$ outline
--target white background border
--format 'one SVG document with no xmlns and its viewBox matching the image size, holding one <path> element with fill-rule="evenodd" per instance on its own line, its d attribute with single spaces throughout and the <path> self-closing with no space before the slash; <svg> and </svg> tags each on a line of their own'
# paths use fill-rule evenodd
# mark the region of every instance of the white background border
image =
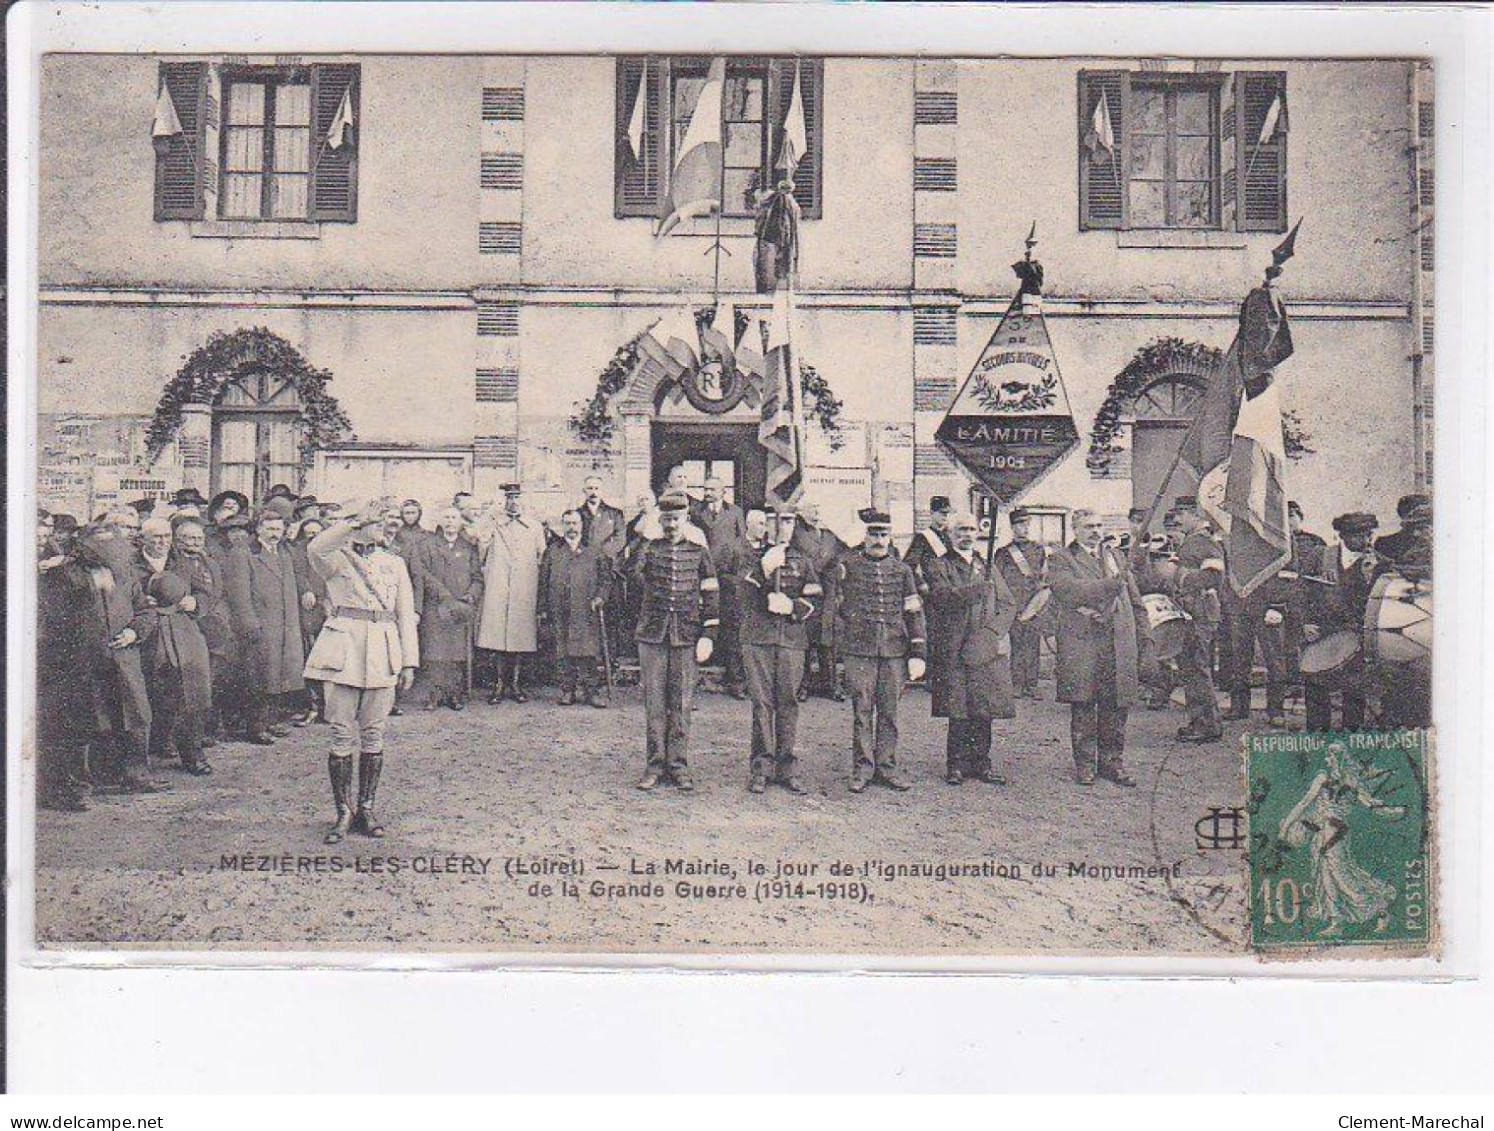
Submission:
<svg viewBox="0 0 1494 1131">
<path fill-rule="evenodd" d="M 1485 983 L 1325 981 L 1329 975 L 1380 978 L 1397 968 L 1348 964 L 1277 967 L 1239 982 L 1186 980 L 1179 973 L 1261 973 L 1251 962 L 1002 960 L 999 968 L 1055 974 L 1083 970 L 1149 975 L 1151 980 L 768 975 L 692 976 L 663 972 L 433 972 L 438 960 L 340 957 L 342 965 L 407 967 L 399 971 L 124 969 L 91 955 L 92 969 L 10 965 L 11 1086 L 28 1090 L 431 1088 L 1021 1087 L 1025 1090 L 1466 1088 L 1487 1074 L 1490 995 Z M 42 50 L 495 52 L 760 49 L 907 54 L 1433 57 L 1437 82 L 1437 337 L 1438 712 L 1444 922 L 1451 945 L 1435 977 L 1457 979 L 1492 970 L 1479 935 L 1479 859 L 1494 837 L 1479 838 L 1482 745 L 1491 707 L 1484 686 L 1487 443 L 1482 438 L 1488 368 L 1489 12 L 1471 9 L 1140 8 L 761 5 L 698 7 L 653 5 L 124 4 L 16 6 L 10 16 L 10 507 L 8 595 L 9 766 L 18 767 L 33 602 L 31 469 L 34 453 L 36 64 Z M 30 804 L 21 800 L 31 776 L 9 774 L 9 953 L 30 959 Z M 844 961 L 791 959 L 794 968 L 845 967 Z"/>
</svg>

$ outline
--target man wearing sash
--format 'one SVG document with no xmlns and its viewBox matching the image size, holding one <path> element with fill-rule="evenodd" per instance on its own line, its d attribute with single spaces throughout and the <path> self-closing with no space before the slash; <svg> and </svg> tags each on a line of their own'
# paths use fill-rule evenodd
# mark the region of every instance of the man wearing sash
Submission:
<svg viewBox="0 0 1494 1131">
<path fill-rule="evenodd" d="M 1013 539 L 995 553 L 995 564 L 1014 596 L 1020 611 L 1043 586 L 1043 575 L 1046 564 L 1045 546 L 1029 538 L 1032 514 L 1025 506 L 1012 509 L 1009 517 Z M 1013 620 L 1010 633 L 1012 678 L 1016 697 L 1037 700 L 1042 698 L 1039 686 L 1041 648 L 1045 618 L 1035 617 L 1030 621 Z"/>
<path fill-rule="evenodd" d="M 328 766 L 337 820 L 325 839 L 330 845 L 342 841 L 349 831 L 376 838 L 385 834 L 373 811 L 383 762 L 386 720 L 393 706 L 396 687 L 409 690 L 420 658 L 412 583 L 404 560 L 385 548 L 388 537 L 379 505 L 373 502 L 356 515 L 338 520 L 316 536 L 306 548 L 313 569 L 325 579 L 330 613 L 306 662 L 305 679 L 324 681 L 325 713 L 333 734 Z M 353 751 L 359 751 L 357 807 L 352 804 Z"/>
</svg>

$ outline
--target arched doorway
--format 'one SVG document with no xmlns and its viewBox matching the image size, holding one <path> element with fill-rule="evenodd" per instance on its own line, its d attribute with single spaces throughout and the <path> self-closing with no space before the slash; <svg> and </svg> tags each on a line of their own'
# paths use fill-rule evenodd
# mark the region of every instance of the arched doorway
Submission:
<svg viewBox="0 0 1494 1131">
<path fill-rule="evenodd" d="M 224 383 L 213 405 L 211 472 L 212 491 L 238 490 L 253 500 L 263 499 L 273 485 L 283 483 L 299 493 L 302 475 L 300 398 L 292 378 L 263 371 L 240 372 Z"/>
<path fill-rule="evenodd" d="M 1147 383 L 1132 401 L 1131 471 L 1133 507 L 1150 507 L 1164 479 L 1173 468 L 1180 448 L 1206 386 L 1202 378 L 1194 374 L 1170 373 Z M 1178 466 L 1164 492 L 1157 513 L 1164 514 L 1177 496 L 1195 494 L 1199 483 L 1189 468 Z"/>
</svg>

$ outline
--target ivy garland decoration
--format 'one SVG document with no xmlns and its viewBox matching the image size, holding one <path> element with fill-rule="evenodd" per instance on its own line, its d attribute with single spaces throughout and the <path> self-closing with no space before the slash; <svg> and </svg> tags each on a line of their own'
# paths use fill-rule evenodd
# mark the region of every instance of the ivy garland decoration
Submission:
<svg viewBox="0 0 1494 1131">
<path fill-rule="evenodd" d="M 1215 347 L 1174 337 L 1160 337 L 1142 346 L 1111 383 L 1093 424 L 1086 464 L 1091 474 L 1097 477 L 1103 476 L 1123 449 L 1120 442 L 1124 415 L 1131 402 L 1152 382 L 1174 371 L 1213 372 L 1223 363 L 1224 353 Z M 1310 445 L 1311 438 L 1295 410 L 1282 413 L 1285 451 L 1289 459 L 1295 460 L 1315 450 Z"/>
<path fill-rule="evenodd" d="M 595 448 L 606 448 L 615 437 L 617 424 L 611 405 L 616 396 L 625 390 L 636 368 L 639 358 L 639 344 L 648 329 L 636 335 L 620 347 L 599 374 L 594 392 L 588 400 L 576 403 L 568 423 L 572 432 L 580 442 Z M 807 412 L 826 435 L 832 450 L 837 450 L 845 444 L 841 432 L 843 402 L 834 392 L 821 374 L 809 363 L 801 361 L 799 366 L 801 385 Z M 735 332 L 739 341 L 749 321 L 746 312 L 739 310 L 735 314 Z M 713 316 L 710 310 L 696 311 L 697 324 L 708 324 Z"/>
<path fill-rule="evenodd" d="M 205 344 L 192 353 L 165 387 L 146 435 L 148 457 L 153 462 L 176 437 L 185 404 L 213 405 L 224 385 L 247 372 L 264 371 L 291 380 L 302 406 L 298 423 L 301 431 L 300 451 L 303 467 L 312 465 L 316 451 L 355 439 L 349 418 L 327 387 L 334 375 L 328 370 L 315 368 L 290 343 L 263 326 L 213 333 Z"/>
</svg>

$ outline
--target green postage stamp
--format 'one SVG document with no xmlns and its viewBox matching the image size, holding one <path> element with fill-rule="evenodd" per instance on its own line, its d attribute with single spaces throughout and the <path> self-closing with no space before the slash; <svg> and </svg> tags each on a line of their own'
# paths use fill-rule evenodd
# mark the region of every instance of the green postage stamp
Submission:
<svg viewBox="0 0 1494 1131">
<path fill-rule="evenodd" d="M 1434 933 L 1433 883 L 1429 850 L 1425 730 L 1256 734 L 1245 737 L 1250 803 L 1249 879 L 1252 946 L 1259 950 L 1353 946 L 1425 951 Z"/>
</svg>

